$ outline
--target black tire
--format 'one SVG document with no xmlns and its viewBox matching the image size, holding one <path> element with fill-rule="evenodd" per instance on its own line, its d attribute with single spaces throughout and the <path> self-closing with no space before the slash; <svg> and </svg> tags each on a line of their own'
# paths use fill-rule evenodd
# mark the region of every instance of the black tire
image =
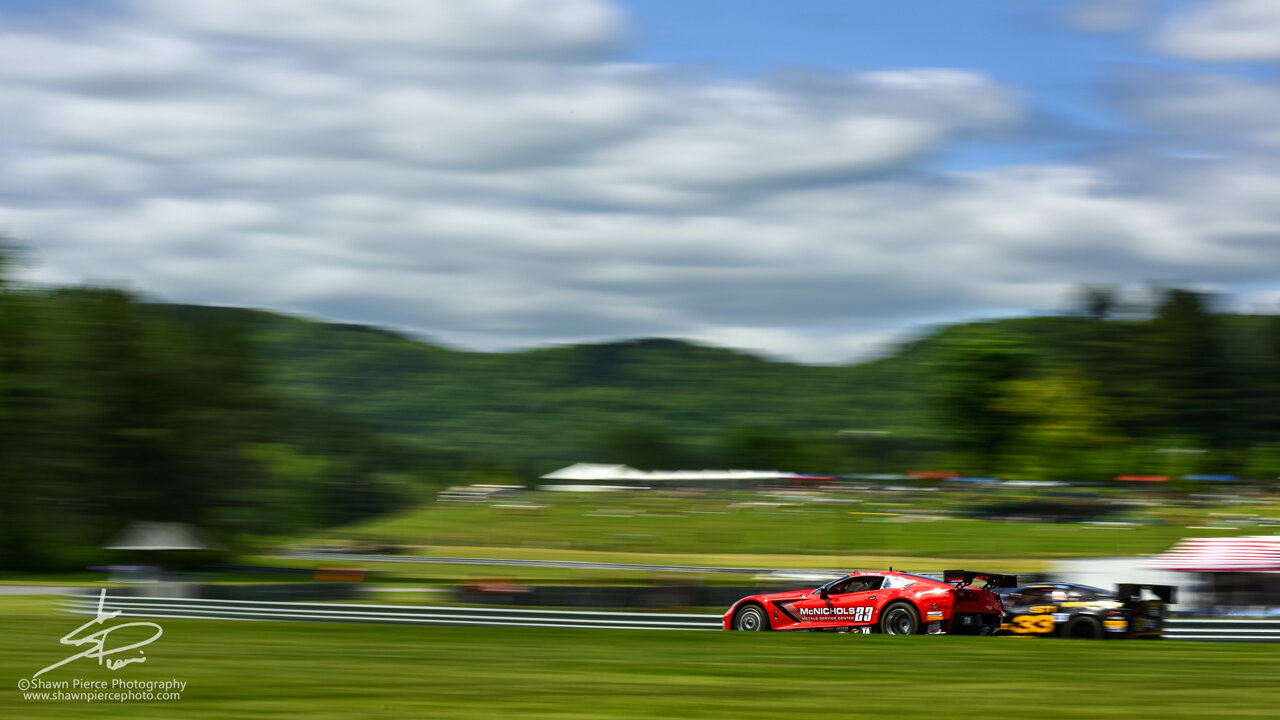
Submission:
<svg viewBox="0 0 1280 720">
<path fill-rule="evenodd" d="M 919 613 L 914 607 L 907 603 L 901 602 L 895 602 L 887 606 L 880 614 L 879 627 L 882 634 L 910 635 L 919 633 L 921 626 Z"/>
<path fill-rule="evenodd" d="M 1067 637 L 1073 639 L 1096 640 L 1102 638 L 1103 634 L 1102 626 L 1100 622 L 1094 618 L 1086 616 L 1075 618 L 1067 627 L 1066 632 Z"/>
<path fill-rule="evenodd" d="M 997 634 L 1001 627 L 1001 618 L 997 615 L 990 615 L 988 616 L 983 616 L 981 620 L 982 624 L 978 634 L 984 636 L 993 636 Z"/>
<path fill-rule="evenodd" d="M 766 614 L 761 606 L 754 604 L 749 604 L 741 607 L 735 614 L 732 626 L 733 630 L 746 631 L 766 631 L 771 629 Z"/>
</svg>

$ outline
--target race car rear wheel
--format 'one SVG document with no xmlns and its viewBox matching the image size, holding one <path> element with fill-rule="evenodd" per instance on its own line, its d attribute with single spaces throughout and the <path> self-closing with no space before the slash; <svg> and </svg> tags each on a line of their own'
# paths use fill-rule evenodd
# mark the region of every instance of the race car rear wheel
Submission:
<svg viewBox="0 0 1280 720">
<path fill-rule="evenodd" d="M 733 629 L 741 631 L 764 631 L 770 629 L 763 608 L 758 605 L 752 604 L 741 607 L 734 616 Z"/>
<path fill-rule="evenodd" d="M 920 628 L 920 618 L 918 612 L 911 605 L 901 602 L 891 604 L 881 612 L 880 621 L 880 631 L 885 634 L 902 634 L 909 635 L 918 633 Z"/>
<path fill-rule="evenodd" d="M 1074 639 L 1100 639 L 1103 634 L 1102 626 L 1096 619 L 1087 616 L 1083 616 L 1075 619 L 1068 625 L 1066 633 L 1067 637 Z"/>
</svg>

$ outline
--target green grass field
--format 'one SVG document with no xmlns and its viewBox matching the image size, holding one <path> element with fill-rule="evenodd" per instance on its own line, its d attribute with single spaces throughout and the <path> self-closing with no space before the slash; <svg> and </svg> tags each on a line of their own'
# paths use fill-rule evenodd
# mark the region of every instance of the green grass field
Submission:
<svg viewBox="0 0 1280 720">
<path fill-rule="evenodd" d="M 619 553 L 701 553 L 887 556 L 966 559 L 971 558 L 1039 559 L 1069 557 L 1142 555 L 1163 552 L 1185 536 L 1251 534 L 1270 530 L 1196 527 L 1215 520 L 1214 508 L 1188 509 L 1170 519 L 1135 515 L 1145 521 L 1127 525 L 1008 522 L 937 516 L 947 499 L 931 497 L 824 504 L 818 503 L 761 504 L 762 495 L 747 493 L 721 493 L 698 498 L 677 498 L 645 493 L 608 496 L 540 493 L 530 497 L 541 507 L 522 509 L 480 504 L 454 504 L 397 513 L 326 534 L 324 539 L 432 546 L 531 547 Z"/>
<path fill-rule="evenodd" d="M 890 567 L 921 572 L 942 571 L 956 562 L 926 557 L 842 554 L 838 555 L 811 554 L 807 555 L 706 553 L 634 553 L 516 547 L 415 546 L 412 551 L 421 555 L 458 557 L 590 562 L 728 568 L 750 568 L 766 570 L 811 569 L 841 572 L 856 569 L 883 569 Z M 371 578 L 379 582 L 430 580 L 451 581 L 472 578 L 496 577 L 531 581 L 572 581 L 586 584 L 616 582 L 628 583 L 681 578 L 716 584 L 740 584 L 753 581 L 755 574 L 727 573 L 707 574 L 642 570 L 591 570 L 548 567 L 510 567 L 466 564 L 452 565 L 387 561 L 362 563 L 348 562 L 388 576 Z M 1046 561 L 1038 559 L 967 558 L 963 564 L 995 572 L 1044 572 L 1048 565 Z M 316 567 L 343 564 L 333 560 L 260 556 L 249 559 L 254 563 L 296 567 Z"/>
<path fill-rule="evenodd" d="M 6 695 L 0 703 L 5 718 L 129 717 L 240 718 L 567 718 L 770 718 L 808 716 L 935 718 L 948 712 L 1064 718 L 1274 718 L 1280 705 L 1280 655 L 1274 646 L 1165 642 L 1085 642 L 991 638 L 858 636 L 854 635 L 467 628 L 178 620 L 162 620 L 164 635 L 146 648 L 147 662 L 111 671 L 86 658 L 43 675 L 44 680 L 177 679 L 188 683 L 180 700 L 124 703 L 26 700 L 17 688 L 18 681 L 72 653 L 57 640 L 84 620 L 69 616 L 50 616 L 28 598 L 0 601 L 0 631 L 5 639 L 0 664 Z"/>
</svg>

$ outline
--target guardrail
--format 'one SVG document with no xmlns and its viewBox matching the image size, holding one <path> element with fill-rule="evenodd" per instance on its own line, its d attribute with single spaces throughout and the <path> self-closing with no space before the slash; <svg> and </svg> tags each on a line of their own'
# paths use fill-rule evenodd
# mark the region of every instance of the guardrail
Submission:
<svg viewBox="0 0 1280 720">
<path fill-rule="evenodd" d="M 1171 640 L 1234 642 L 1280 642 L 1280 620 L 1236 619 L 1166 619 L 1164 637 Z"/>
<path fill-rule="evenodd" d="M 103 601 L 101 610 L 130 617 L 378 623 L 425 625 L 671 630 L 718 630 L 722 627 L 720 615 L 689 613 L 653 613 L 428 606 L 197 599 L 185 598 L 108 596 Z M 1239 619 L 1167 619 L 1165 625 L 1165 638 L 1170 640 L 1232 642 L 1280 642 L 1280 621 Z M 73 614 L 95 615 L 99 608 L 99 597 L 92 595 L 68 595 L 63 607 Z"/>
<path fill-rule="evenodd" d="M 720 615 L 699 614 L 610 612 L 459 607 L 257 601 L 151 597 L 121 597 L 108 594 L 101 604 L 104 612 L 118 612 L 127 617 L 349 622 L 433 625 L 670 630 L 718 630 L 722 628 Z M 91 595 L 68 595 L 64 607 L 73 614 L 94 615 L 99 611 L 99 597 Z"/>
</svg>

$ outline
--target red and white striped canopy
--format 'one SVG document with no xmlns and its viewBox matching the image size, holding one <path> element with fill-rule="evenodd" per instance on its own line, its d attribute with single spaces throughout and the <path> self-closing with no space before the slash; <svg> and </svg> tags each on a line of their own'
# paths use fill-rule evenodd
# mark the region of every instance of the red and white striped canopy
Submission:
<svg viewBox="0 0 1280 720">
<path fill-rule="evenodd" d="M 1167 570 L 1205 572 L 1225 571 L 1229 572 L 1280 571 L 1280 535 L 1262 536 L 1186 538 L 1164 553 L 1154 558 L 1147 564 L 1151 567 Z"/>
</svg>

